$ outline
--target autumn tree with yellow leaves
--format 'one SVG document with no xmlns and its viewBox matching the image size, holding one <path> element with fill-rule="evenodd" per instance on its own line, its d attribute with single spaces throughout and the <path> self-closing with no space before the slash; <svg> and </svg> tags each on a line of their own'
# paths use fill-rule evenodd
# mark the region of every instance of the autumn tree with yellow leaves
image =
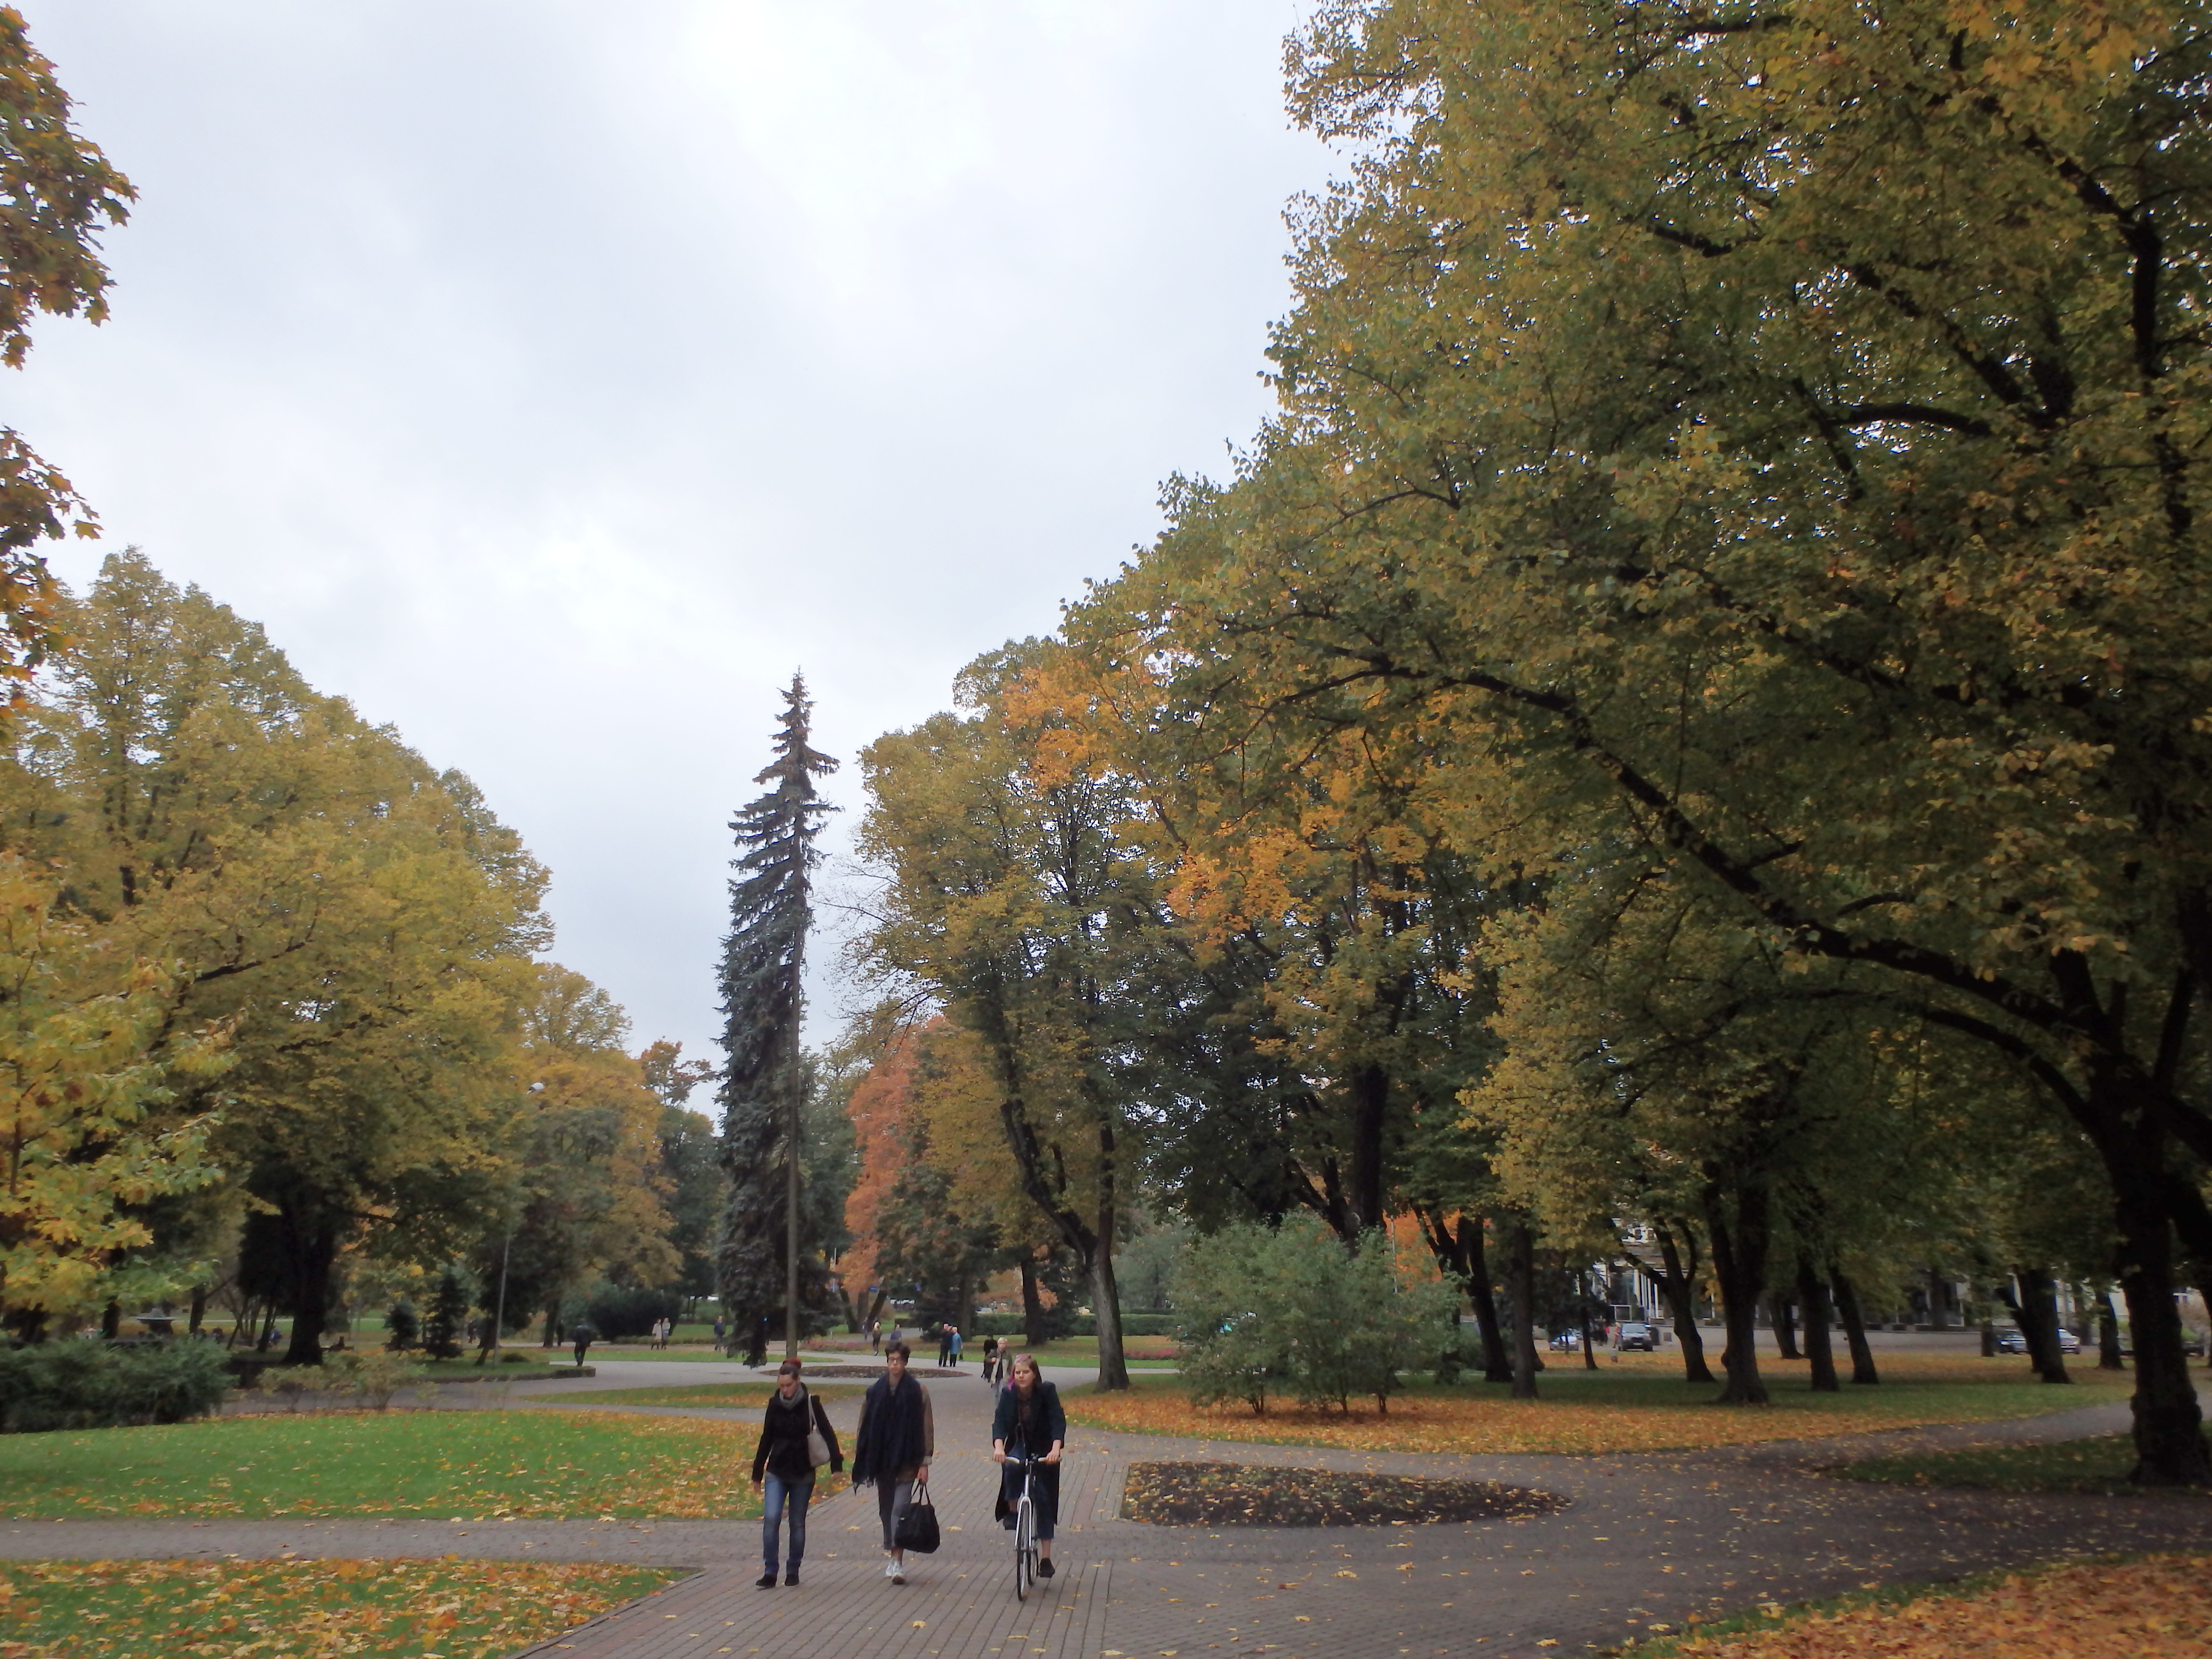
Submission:
<svg viewBox="0 0 2212 1659">
<path fill-rule="evenodd" d="M 1341 734 L 1426 754 L 1429 821 L 1488 878 L 1549 884 L 1656 862 L 1792 970 L 1848 965 L 1899 1020 L 2016 1074 L 2105 1181 L 2136 1341 L 2137 1479 L 2157 1485 L 2212 1480 L 2172 1301 L 2180 1252 L 2212 1261 L 2203 1175 L 2212 1147 L 2202 1004 L 2212 989 L 2204 818 L 2212 778 L 2201 651 L 2208 160 L 2203 101 L 2212 21 L 2201 4 L 1908 2 L 1873 15 L 1852 4 L 1339 1 L 1321 9 L 1291 53 L 1292 111 L 1352 156 L 1351 177 L 1301 220 L 1296 305 L 1273 342 L 1280 410 L 1226 485 L 1178 484 L 1169 532 L 1139 564 L 1078 610 L 1074 629 L 1164 678 L 1224 741 L 1266 724 L 1287 750 Z"/>
</svg>

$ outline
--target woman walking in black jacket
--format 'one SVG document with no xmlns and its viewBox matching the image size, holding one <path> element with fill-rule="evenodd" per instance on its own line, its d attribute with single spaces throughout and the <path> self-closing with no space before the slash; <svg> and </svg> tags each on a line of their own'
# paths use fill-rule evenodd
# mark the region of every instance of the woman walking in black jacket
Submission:
<svg viewBox="0 0 2212 1659">
<path fill-rule="evenodd" d="M 1066 1421 L 1055 1385 L 1042 1379 L 1036 1358 L 1025 1352 L 1012 1358 L 1006 1384 L 999 1393 L 993 1431 L 993 1459 L 1005 1465 L 1010 1452 L 1034 1462 L 1030 1487 L 1040 1553 L 1037 1577 L 1053 1578 L 1052 1543 L 1056 1523 Z M 1012 1528 L 1023 1472 L 1009 1467 L 1002 1471 L 1002 1486 L 994 1513 L 1004 1527 Z"/>
<path fill-rule="evenodd" d="M 915 1487 L 927 1486 L 933 1449 L 933 1419 L 928 1394 L 918 1380 L 906 1374 L 910 1352 L 905 1342 L 895 1340 L 885 1346 L 885 1376 L 871 1384 L 864 1398 L 854 1459 L 853 1480 L 855 1486 L 876 1485 L 883 1529 L 883 1547 L 888 1556 L 884 1573 L 894 1583 L 904 1584 L 903 1553 L 896 1542 L 896 1527 Z"/>
<path fill-rule="evenodd" d="M 763 1532 L 763 1573 L 756 1584 L 762 1589 L 774 1587 L 777 1583 L 779 1525 L 787 1512 L 789 1517 L 789 1551 L 786 1586 L 798 1586 L 805 1547 L 806 1515 L 814 1487 L 816 1467 L 807 1442 L 810 1431 L 819 1435 L 829 1453 L 829 1466 L 834 1473 L 843 1470 L 843 1460 L 838 1440 L 821 1404 L 803 1387 L 799 1361 L 786 1360 L 779 1368 L 775 1394 L 768 1401 L 752 1468 L 751 1482 L 760 1486 L 766 1471 Z"/>
</svg>

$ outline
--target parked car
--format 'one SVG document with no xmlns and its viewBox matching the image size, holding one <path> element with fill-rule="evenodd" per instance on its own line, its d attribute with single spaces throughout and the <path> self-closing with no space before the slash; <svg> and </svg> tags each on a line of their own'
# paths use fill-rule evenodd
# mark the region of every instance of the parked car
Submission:
<svg viewBox="0 0 2212 1659">
<path fill-rule="evenodd" d="M 2081 1342 L 2075 1334 L 2062 1327 L 2057 1331 L 2058 1346 L 2063 1354 L 2079 1354 L 2081 1351 Z"/>
<path fill-rule="evenodd" d="M 2027 1350 L 2024 1333 L 2015 1328 L 2008 1328 L 1996 1331 L 1995 1341 L 1996 1349 L 2002 1353 L 2025 1353 Z"/>
<path fill-rule="evenodd" d="M 1555 1352 L 1564 1352 L 1577 1350 L 1581 1346 L 1582 1339 L 1580 1332 L 1572 1328 L 1553 1334 L 1549 1340 L 1549 1347 Z"/>
<path fill-rule="evenodd" d="M 1648 1323 L 1642 1322 L 1623 1322 L 1616 1329 L 1614 1346 L 1617 1350 L 1653 1352 L 1656 1345 L 1656 1334 Z"/>
</svg>

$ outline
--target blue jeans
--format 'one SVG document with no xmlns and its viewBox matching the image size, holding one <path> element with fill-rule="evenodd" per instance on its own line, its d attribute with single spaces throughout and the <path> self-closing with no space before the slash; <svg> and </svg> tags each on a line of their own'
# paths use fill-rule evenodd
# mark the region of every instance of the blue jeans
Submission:
<svg viewBox="0 0 2212 1659">
<path fill-rule="evenodd" d="M 771 1473 L 765 1478 L 763 1527 L 763 1567 L 768 1574 L 777 1572 L 778 1529 L 787 1508 L 789 1516 L 789 1571 L 795 1575 L 800 1569 L 805 1542 L 806 1516 L 815 1481 L 811 1476 L 801 1480 L 789 1480 Z"/>
</svg>

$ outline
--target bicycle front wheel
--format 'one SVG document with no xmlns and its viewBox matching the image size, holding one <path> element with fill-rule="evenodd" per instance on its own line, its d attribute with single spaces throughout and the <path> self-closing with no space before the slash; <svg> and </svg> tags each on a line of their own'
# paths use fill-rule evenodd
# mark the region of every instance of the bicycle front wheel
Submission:
<svg viewBox="0 0 2212 1659">
<path fill-rule="evenodd" d="M 1018 1601 L 1024 1600 L 1035 1583 L 1036 1549 L 1033 1533 L 1034 1517 L 1030 1502 L 1025 1494 L 1018 1504 L 1015 1529 L 1015 1579 Z"/>
</svg>

